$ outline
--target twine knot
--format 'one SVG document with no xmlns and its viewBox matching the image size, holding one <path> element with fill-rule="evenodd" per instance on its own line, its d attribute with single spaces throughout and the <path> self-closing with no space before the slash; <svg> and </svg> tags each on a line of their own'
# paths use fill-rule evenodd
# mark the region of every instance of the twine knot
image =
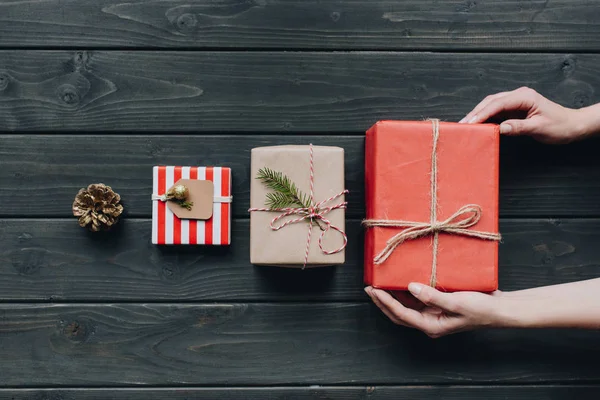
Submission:
<svg viewBox="0 0 600 400">
<path fill-rule="evenodd" d="M 443 229 L 443 225 L 441 223 L 437 223 L 437 222 L 432 225 L 431 224 L 430 230 L 435 233 L 435 232 L 439 232 Z"/>
<path fill-rule="evenodd" d="M 373 219 L 362 221 L 367 228 L 378 227 L 405 228 L 388 240 L 384 249 L 373 258 L 375 265 L 379 265 L 387 260 L 398 246 L 407 241 L 431 235 L 433 236 L 433 254 L 430 286 L 435 287 L 437 280 L 437 261 L 439 233 L 449 233 L 489 240 L 499 241 L 502 237 L 497 233 L 478 231 L 469 229 L 480 221 L 482 213 L 481 207 L 476 204 L 469 204 L 462 207 L 444 221 L 437 221 L 437 148 L 439 137 L 439 120 L 433 119 L 432 123 L 433 133 L 433 143 L 431 169 L 431 189 L 430 222 L 420 222 L 400 220 L 377 220 Z"/>
<path fill-rule="evenodd" d="M 346 233 L 340 228 L 333 224 L 324 216 L 335 209 L 347 209 L 347 202 L 345 201 L 328 206 L 324 206 L 350 192 L 345 190 L 329 198 L 317 203 L 314 202 L 314 164 L 313 145 L 309 144 L 310 160 L 310 206 L 305 208 L 250 208 L 248 212 L 278 212 L 282 213 L 274 218 L 270 223 L 270 228 L 276 232 L 289 225 L 307 221 L 309 226 L 304 258 L 303 269 L 307 266 L 310 249 L 313 223 L 317 225 L 322 231 L 319 237 L 318 242 L 320 250 L 325 254 L 329 255 L 338 253 L 344 250 L 348 241 Z M 331 230 L 337 231 L 342 237 L 343 243 L 339 248 L 331 250 L 324 249 L 323 242 L 326 234 Z M 298 216 L 297 218 L 291 219 L 286 219 L 291 216 Z"/>
<path fill-rule="evenodd" d="M 157 195 L 153 194 L 152 196 L 152 200 L 157 200 L 163 202 L 165 202 L 169 200 L 166 194 L 161 195 Z"/>
</svg>

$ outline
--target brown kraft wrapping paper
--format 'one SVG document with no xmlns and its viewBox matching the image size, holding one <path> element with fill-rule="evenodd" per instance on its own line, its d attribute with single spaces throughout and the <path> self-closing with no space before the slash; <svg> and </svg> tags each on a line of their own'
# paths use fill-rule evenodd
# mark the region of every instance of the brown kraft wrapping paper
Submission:
<svg viewBox="0 0 600 400">
<path fill-rule="evenodd" d="M 282 212 L 250 212 L 250 256 L 251 264 L 301 268 L 304 262 L 309 222 L 305 221 L 289 225 L 277 231 L 271 229 L 270 224 Z M 251 156 L 251 184 L 250 207 L 255 208 L 265 207 L 266 194 L 272 191 L 256 178 L 259 168 L 269 168 L 287 175 L 300 191 L 308 195 L 310 191 L 310 159 L 309 146 L 299 145 L 286 145 L 269 147 L 253 148 Z M 344 190 L 344 150 L 338 147 L 320 146 L 313 146 L 314 184 L 314 199 L 316 203 L 338 194 Z M 319 227 L 312 225 L 312 235 L 306 268 L 341 264 L 345 263 L 345 251 L 327 255 L 320 249 L 318 241 L 321 232 Z M 343 243 L 343 236 L 331 228 L 324 237 L 323 246 L 328 249 L 339 248 Z M 345 232 L 345 209 L 336 209 L 324 215 L 333 225 Z M 345 202 L 343 195 L 332 203 Z"/>
</svg>

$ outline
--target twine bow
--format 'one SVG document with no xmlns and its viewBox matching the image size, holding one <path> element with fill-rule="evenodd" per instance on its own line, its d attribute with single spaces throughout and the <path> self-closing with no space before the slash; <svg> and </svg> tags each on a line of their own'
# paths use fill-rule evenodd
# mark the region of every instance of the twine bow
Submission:
<svg viewBox="0 0 600 400">
<path fill-rule="evenodd" d="M 303 267 L 303 269 L 307 266 L 312 236 L 312 229 L 314 223 L 322 230 L 318 242 L 320 250 L 325 254 L 329 255 L 341 252 L 346 246 L 348 241 L 346 233 L 340 228 L 333 224 L 324 216 L 335 209 L 347 209 L 347 202 L 344 201 L 330 206 L 324 206 L 350 192 L 345 190 L 331 197 L 317 203 L 314 200 L 314 165 L 313 146 L 311 143 L 309 147 L 310 159 L 310 207 L 302 208 L 250 208 L 248 212 L 278 212 L 282 213 L 274 218 L 270 223 L 270 228 L 275 231 L 278 231 L 289 225 L 295 224 L 304 221 L 308 221 L 308 230 Z M 339 248 L 332 250 L 326 250 L 323 245 L 323 241 L 326 235 L 330 230 L 334 230 L 340 233 L 343 239 L 343 243 Z M 297 218 L 281 221 L 291 216 L 297 216 Z"/>
<path fill-rule="evenodd" d="M 482 210 L 478 204 L 469 204 L 462 207 L 444 221 L 437 221 L 437 149 L 439 138 L 439 120 L 432 119 L 433 142 L 430 180 L 431 184 L 430 222 L 419 222 L 400 220 L 363 220 L 363 225 L 367 227 L 382 227 L 405 228 L 387 241 L 384 249 L 374 257 L 374 264 L 379 265 L 386 261 L 398 246 L 407 241 L 430 235 L 433 235 L 433 253 L 430 286 L 435 287 L 437 280 L 437 261 L 439 237 L 440 232 L 462 235 L 487 240 L 501 241 L 501 235 L 497 233 L 479 231 L 468 229 L 480 221 Z"/>
</svg>

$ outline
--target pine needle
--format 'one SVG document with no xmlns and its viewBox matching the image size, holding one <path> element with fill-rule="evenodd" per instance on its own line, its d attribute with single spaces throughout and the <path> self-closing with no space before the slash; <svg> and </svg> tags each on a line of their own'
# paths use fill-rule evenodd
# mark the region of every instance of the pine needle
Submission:
<svg viewBox="0 0 600 400">
<path fill-rule="evenodd" d="M 257 178 L 274 192 L 267 194 L 265 205 L 270 208 L 274 209 L 281 208 L 309 208 L 311 204 L 310 198 L 299 190 L 296 186 L 287 176 L 280 172 L 272 170 L 268 168 L 262 168 L 258 171 Z"/>
<path fill-rule="evenodd" d="M 193 202 L 185 201 L 177 201 L 179 205 L 188 210 L 191 210 L 193 205 Z"/>
</svg>

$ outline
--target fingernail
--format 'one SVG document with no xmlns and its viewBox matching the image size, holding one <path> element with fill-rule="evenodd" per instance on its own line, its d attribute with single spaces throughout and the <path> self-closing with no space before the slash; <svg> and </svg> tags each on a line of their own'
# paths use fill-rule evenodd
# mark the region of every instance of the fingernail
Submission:
<svg viewBox="0 0 600 400">
<path fill-rule="evenodd" d="M 513 129 L 511 125 L 507 124 L 501 124 L 500 127 L 500 133 L 503 134 L 507 134 L 511 133 Z"/>
<path fill-rule="evenodd" d="M 369 296 L 371 295 L 372 287 L 368 286 L 369 287 L 365 287 L 364 290 Z"/>
<path fill-rule="evenodd" d="M 478 116 L 477 115 L 473 116 L 472 118 L 470 118 L 468 122 L 469 124 L 474 123 L 478 120 Z"/>
<path fill-rule="evenodd" d="M 418 296 L 420 293 L 422 289 L 422 285 L 417 283 L 411 283 L 408 285 L 408 289 L 414 296 Z"/>
<path fill-rule="evenodd" d="M 465 123 L 466 121 L 466 115 L 465 117 L 461 119 L 458 123 Z"/>
</svg>

